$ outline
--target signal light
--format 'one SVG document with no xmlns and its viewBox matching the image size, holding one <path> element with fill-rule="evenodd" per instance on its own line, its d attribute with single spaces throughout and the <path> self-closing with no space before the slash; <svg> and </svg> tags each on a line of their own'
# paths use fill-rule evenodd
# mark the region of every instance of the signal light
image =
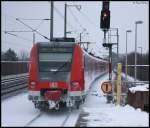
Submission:
<svg viewBox="0 0 150 128">
<path fill-rule="evenodd" d="M 101 20 L 100 24 L 100 28 L 105 29 L 109 29 L 110 27 L 110 11 L 108 10 L 102 10 L 101 13 L 101 18 L 100 22 Z"/>
</svg>

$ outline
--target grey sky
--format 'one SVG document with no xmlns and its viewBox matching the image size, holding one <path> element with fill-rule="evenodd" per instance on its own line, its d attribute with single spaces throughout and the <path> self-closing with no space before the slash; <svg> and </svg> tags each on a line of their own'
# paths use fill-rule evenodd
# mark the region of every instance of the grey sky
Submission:
<svg viewBox="0 0 150 128">
<path fill-rule="evenodd" d="M 130 1 L 126 2 L 114 2 L 110 2 L 111 20 L 110 26 L 113 28 L 119 28 L 119 53 L 125 53 L 126 34 L 126 30 L 131 29 L 133 32 L 128 34 L 128 52 L 134 51 L 135 47 L 135 21 L 142 20 L 143 24 L 138 25 L 138 46 L 142 46 L 143 53 L 146 53 L 149 49 L 149 25 L 148 8 L 149 10 L 148 2 L 144 1 L 134 2 Z M 103 39 L 103 33 L 100 27 L 100 14 L 102 6 L 102 2 L 85 2 L 67 2 L 67 4 L 82 5 L 80 12 L 74 7 L 68 7 L 67 18 L 68 23 L 67 28 L 68 31 L 74 31 L 74 34 L 68 34 L 68 38 L 70 36 L 79 37 L 79 33 L 83 31 L 83 28 L 86 28 L 89 35 L 83 34 L 83 41 L 87 41 L 96 42 L 95 44 L 90 44 L 90 49 L 92 48 L 100 55 L 107 54 L 108 50 L 102 47 Z M 15 18 L 39 18 L 37 19 L 46 18 L 50 18 L 50 2 L 2 2 L 2 30 L 30 30 L 22 24 L 16 21 Z M 32 44 L 32 33 L 13 33 L 20 37 L 29 39 L 28 41 L 11 35 L 7 35 L 2 32 L 2 51 L 4 51 L 10 47 L 14 49 L 18 52 L 24 50 L 30 51 Z M 54 37 L 64 37 L 64 18 L 57 13 L 64 15 L 64 1 L 62 2 L 54 2 L 55 9 L 54 10 Z M 35 28 L 40 24 L 38 31 L 49 38 L 50 25 L 50 21 L 44 21 L 41 23 L 41 21 L 30 21 L 24 20 L 24 22 L 34 28 Z M 48 41 L 37 34 L 36 34 L 36 41 Z M 72 16 L 75 15 L 76 19 Z M 138 53 L 140 50 L 138 47 Z M 79 38 L 76 39 L 79 40 Z M 113 50 L 116 51 L 116 49 Z"/>
</svg>

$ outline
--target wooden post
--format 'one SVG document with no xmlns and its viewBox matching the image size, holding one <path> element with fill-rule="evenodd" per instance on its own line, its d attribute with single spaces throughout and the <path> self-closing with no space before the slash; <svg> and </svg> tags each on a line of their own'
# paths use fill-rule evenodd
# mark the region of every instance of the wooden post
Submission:
<svg viewBox="0 0 150 128">
<path fill-rule="evenodd" d="M 121 76 L 122 68 L 122 64 L 120 63 L 118 63 L 117 68 L 117 105 L 120 105 L 121 103 Z"/>
</svg>

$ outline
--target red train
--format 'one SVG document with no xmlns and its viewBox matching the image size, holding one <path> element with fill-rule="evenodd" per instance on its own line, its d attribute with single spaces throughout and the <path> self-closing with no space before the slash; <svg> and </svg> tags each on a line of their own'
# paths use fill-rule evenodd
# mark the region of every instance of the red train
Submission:
<svg viewBox="0 0 150 128">
<path fill-rule="evenodd" d="M 78 109 L 80 104 L 84 102 L 89 86 L 94 79 L 99 76 L 107 72 L 108 72 L 108 62 L 104 60 L 103 60 L 93 57 L 87 53 L 77 44 L 73 42 L 53 42 L 49 43 L 38 43 L 34 45 L 31 51 L 31 55 L 29 69 L 29 81 L 28 85 L 29 97 L 28 97 L 34 104 L 36 109 L 37 108 L 41 109 L 45 108 L 52 109 L 54 108 L 58 110 L 61 105 L 65 105 L 67 107 L 72 107 L 76 106 Z"/>
</svg>

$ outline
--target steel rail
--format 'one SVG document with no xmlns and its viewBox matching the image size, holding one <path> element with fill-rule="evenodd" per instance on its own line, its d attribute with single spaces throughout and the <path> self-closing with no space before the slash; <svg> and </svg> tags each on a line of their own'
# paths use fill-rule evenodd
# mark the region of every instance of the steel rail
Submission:
<svg viewBox="0 0 150 128">
<path fill-rule="evenodd" d="M 24 126 L 25 127 L 29 126 L 31 124 L 36 120 L 42 115 L 42 112 L 41 112 L 37 115 Z"/>
<path fill-rule="evenodd" d="M 27 74 L 25 75 L 19 75 L 21 76 L 17 75 L 14 75 L 10 77 L 6 77 L 2 79 L 1 86 L 1 97 L 2 99 L 7 98 L 15 94 L 19 94 L 18 93 L 23 91 L 27 89 L 27 84 L 28 76 Z"/>
</svg>

